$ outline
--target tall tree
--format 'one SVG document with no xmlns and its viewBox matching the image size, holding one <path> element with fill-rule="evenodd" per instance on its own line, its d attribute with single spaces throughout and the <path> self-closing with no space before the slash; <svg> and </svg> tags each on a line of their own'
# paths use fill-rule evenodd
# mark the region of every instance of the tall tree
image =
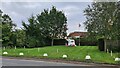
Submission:
<svg viewBox="0 0 120 68">
<path fill-rule="evenodd" d="M 13 33 L 13 38 L 14 36 L 13 40 L 16 44 L 17 47 L 22 47 L 26 46 L 26 43 L 24 42 L 28 41 L 26 39 L 26 35 L 24 30 L 22 29 L 16 29 Z"/>
<path fill-rule="evenodd" d="M 91 35 L 97 36 L 97 38 L 103 37 L 105 40 L 108 39 L 117 39 L 117 37 L 118 35 L 116 34 L 120 33 L 118 30 L 118 25 L 119 23 L 117 22 L 119 18 L 118 17 L 119 14 L 118 13 L 120 12 L 117 6 L 117 2 L 95 2 L 97 3 L 92 3 L 92 5 L 88 5 L 88 6 L 84 11 L 87 21 L 83 24 L 85 24 L 88 31 Z"/>
<path fill-rule="evenodd" d="M 41 33 L 43 33 L 40 26 L 38 24 L 35 17 L 32 15 L 28 20 L 29 24 L 27 24 L 24 22 L 22 22 L 23 27 L 24 26 L 23 30 L 25 31 L 26 35 L 26 42 L 27 40 L 26 45 L 29 47 L 36 47 L 45 45 L 44 40 L 44 35 Z"/>
<path fill-rule="evenodd" d="M 117 32 L 116 34 L 117 27 L 116 29 L 117 25 L 115 24 L 117 24 L 116 20 L 117 21 L 118 12 L 118 8 L 116 6 L 116 2 L 107 2 L 109 3 L 105 2 L 96 2 L 98 3 L 94 3 L 90 6 L 91 5 L 88 5 L 88 9 L 87 7 L 84 12 L 86 16 L 87 20 L 84 24 L 85 24 L 88 31 L 89 32 L 92 34 L 96 35 L 100 37 L 103 37 L 107 39 L 110 38 L 115 39 L 116 37 Z"/>
<path fill-rule="evenodd" d="M 6 14 L 2 14 L 2 11 L 0 9 L 0 15 L 1 13 L 0 17 L 2 25 L 2 40 L 3 46 L 8 46 L 13 44 L 13 41 L 10 39 L 12 39 L 12 35 L 13 27 L 17 25 L 13 24 L 12 19 Z"/>
<path fill-rule="evenodd" d="M 28 19 L 29 24 L 25 24 L 25 22 L 23 22 L 24 29 L 26 32 L 27 38 L 31 38 L 30 37 L 34 39 L 35 42 L 36 40 L 36 43 L 39 42 L 38 46 L 40 44 L 45 45 L 46 39 L 51 38 L 52 40 L 51 45 L 53 45 L 53 42 L 55 38 L 63 38 L 67 35 L 66 31 L 67 29 L 66 25 L 67 27 L 67 19 L 62 11 L 59 11 L 53 6 L 51 10 L 45 9 L 43 9 L 45 10 L 36 16 L 32 16 L 32 17 Z"/>
<path fill-rule="evenodd" d="M 2 45 L 2 22 L 1 24 L 2 20 L 2 13 L 3 13 L 0 9 L 0 45 Z"/>
<path fill-rule="evenodd" d="M 52 40 L 51 45 L 53 45 L 53 42 L 55 38 L 63 38 L 67 35 L 66 30 L 67 32 L 67 19 L 62 11 L 57 10 L 54 6 L 53 6 L 51 10 L 45 10 L 39 15 L 37 15 L 37 19 L 40 26 L 41 25 L 42 28 L 45 28 L 43 30 L 46 35 L 47 32 L 47 35 L 46 36 L 51 38 Z"/>
</svg>

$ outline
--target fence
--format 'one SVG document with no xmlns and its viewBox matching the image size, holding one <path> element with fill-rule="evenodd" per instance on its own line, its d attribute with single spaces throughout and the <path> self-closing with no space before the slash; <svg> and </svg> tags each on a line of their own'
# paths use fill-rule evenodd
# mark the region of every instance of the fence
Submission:
<svg viewBox="0 0 120 68">
<path fill-rule="evenodd" d="M 80 46 L 97 46 L 97 43 L 99 42 L 95 41 L 80 41 Z M 55 46 L 62 45 L 66 45 L 64 44 L 68 42 L 64 39 L 54 39 L 53 45 Z M 79 45 L 79 39 L 75 39 L 75 44 L 78 45 Z M 50 46 L 51 44 L 51 39 L 47 42 L 47 46 Z"/>
</svg>

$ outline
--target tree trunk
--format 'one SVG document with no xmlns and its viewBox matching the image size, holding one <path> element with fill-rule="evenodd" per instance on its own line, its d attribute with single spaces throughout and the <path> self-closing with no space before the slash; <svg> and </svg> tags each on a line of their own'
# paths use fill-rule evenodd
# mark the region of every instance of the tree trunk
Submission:
<svg viewBox="0 0 120 68">
<path fill-rule="evenodd" d="M 54 40 L 53 38 L 51 44 L 53 47 Z"/>
<path fill-rule="evenodd" d="M 106 50 L 107 50 L 106 44 L 107 46 L 106 40 L 105 38 L 104 43 L 104 51 L 107 52 Z"/>
</svg>

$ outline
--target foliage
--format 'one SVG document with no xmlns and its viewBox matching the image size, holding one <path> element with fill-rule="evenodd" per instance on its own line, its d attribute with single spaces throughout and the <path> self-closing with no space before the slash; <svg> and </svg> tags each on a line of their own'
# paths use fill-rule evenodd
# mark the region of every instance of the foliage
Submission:
<svg viewBox="0 0 120 68">
<path fill-rule="evenodd" d="M 42 30 L 41 29 L 40 31 L 41 27 L 39 27 L 37 22 L 36 21 L 35 17 L 33 16 L 31 16 L 28 20 L 29 24 L 25 24 L 25 22 L 22 22 L 23 26 L 24 26 L 23 30 L 25 31 L 26 35 L 26 39 L 24 39 L 28 42 L 26 42 L 26 46 L 30 47 L 39 46 L 45 45 L 44 42 L 44 34 L 42 34 Z"/>
<path fill-rule="evenodd" d="M 56 38 L 63 38 L 67 35 L 66 31 L 67 29 L 66 25 L 67 27 L 66 23 L 67 25 L 67 19 L 62 11 L 59 11 L 53 6 L 51 10 L 45 10 L 39 15 L 37 15 L 37 20 L 39 24 L 39 25 L 42 29 L 43 33 L 48 37 L 52 39 L 52 41 L 51 45 L 53 45 L 53 39 Z"/>
<path fill-rule="evenodd" d="M 14 31 L 14 40 L 16 44 L 17 47 L 23 47 L 27 45 L 25 45 L 26 43 L 26 35 L 24 30 L 20 29 L 16 29 L 16 31 Z"/>
<path fill-rule="evenodd" d="M 87 19 L 87 20 L 84 24 L 86 25 L 86 29 L 87 29 L 89 33 L 90 31 L 90 35 L 95 36 L 97 36 L 97 38 L 101 38 L 102 37 L 106 39 L 116 39 L 118 35 L 116 34 L 120 33 L 118 30 L 118 23 L 119 25 L 118 20 L 119 19 L 118 16 L 119 14 L 118 13 L 120 12 L 117 6 L 117 3 L 115 2 L 99 2 L 95 3 L 92 3 L 91 7 L 89 4 L 88 6 L 84 11 L 85 15 Z"/>
<path fill-rule="evenodd" d="M 1 15 L 0 16 L 2 28 L 2 42 L 3 46 L 12 46 L 13 45 L 12 36 L 13 38 L 12 34 L 13 36 L 12 30 L 13 32 L 13 27 L 17 26 L 14 24 L 13 23 L 10 17 L 6 14 L 1 14 L 3 13 L 0 9 L 0 13 Z"/>
<path fill-rule="evenodd" d="M 119 40 L 120 36 L 120 29 L 119 31 L 120 27 L 119 28 L 120 24 L 120 15 L 119 17 L 120 13 L 120 9 L 119 11 L 120 7 L 120 3 L 118 2 L 95 2 L 97 3 L 92 3 L 92 5 L 88 5 L 88 6 L 84 11 L 84 12 L 86 16 L 87 21 L 84 23 L 86 25 L 86 29 L 87 29 L 91 36 L 98 38 L 96 39 L 104 38 L 104 51 L 107 51 L 107 46 L 110 46 L 107 44 L 107 40 L 116 40 L 116 41 Z M 119 46 L 116 47 L 115 45 L 113 48 L 112 46 L 112 50 L 116 50 L 118 52 L 119 49 L 118 48 Z M 111 42 L 114 43 L 113 41 Z M 115 44 L 118 45 L 120 44 Z"/>
<path fill-rule="evenodd" d="M 49 10 L 43 9 L 45 10 L 36 16 L 31 16 L 28 20 L 29 24 L 25 24 L 25 22 L 22 22 L 24 27 L 24 29 L 26 33 L 27 39 L 26 39 L 27 41 L 30 37 L 31 41 L 35 41 L 34 42 L 36 41 L 36 45 L 35 43 L 34 45 L 41 46 L 45 45 L 47 40 L 47 39 L 52 38 L 50 39 L 59 38 L 64 38 L 66 35 L 67 26 L 66 28 L 67 21 L 66 23 L 67 20 L 63 12 L 61 11 L 59 11 L 53 6 L 51 10 L 47 11 Z M 34 44 L 32 42 L 28 42 L 28 43 L 33 45 Z M 53 40 L 52 43 L 51 45 L 53 45 Z"/>
</svg>

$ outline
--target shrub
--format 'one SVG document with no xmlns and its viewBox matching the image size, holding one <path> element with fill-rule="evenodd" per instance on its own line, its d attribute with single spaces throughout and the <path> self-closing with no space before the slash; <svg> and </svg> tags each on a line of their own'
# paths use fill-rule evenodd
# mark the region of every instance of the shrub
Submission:
<svg viewBox="0 0 120 68">
<path fill-rule="evenodd" d="M 64 39 L 54 39 L 53 45 L 55 46 L 58 45 L 66 45 L 64 44 L 68 42 Z M 47 44 L 45 45 L 50 46 L 51 46 L 51 43 L 52 39 L 47 39 L 46 43 L 47 41 Z"/>
<path fill-rule="evenodd" d="M 80 41 L 80 45 L 83 46 L 87 46 L 85 45 L 90 46 L 96 46 L 98 42 L 99 41 L 95 40 L 89 39 L 89 37 L 84 37 L 86 38 L 79 38 L 81 39 L 77 38 L 75 40 L 76 45 L 79 45 L 79 41 Z"/>
</svg>

